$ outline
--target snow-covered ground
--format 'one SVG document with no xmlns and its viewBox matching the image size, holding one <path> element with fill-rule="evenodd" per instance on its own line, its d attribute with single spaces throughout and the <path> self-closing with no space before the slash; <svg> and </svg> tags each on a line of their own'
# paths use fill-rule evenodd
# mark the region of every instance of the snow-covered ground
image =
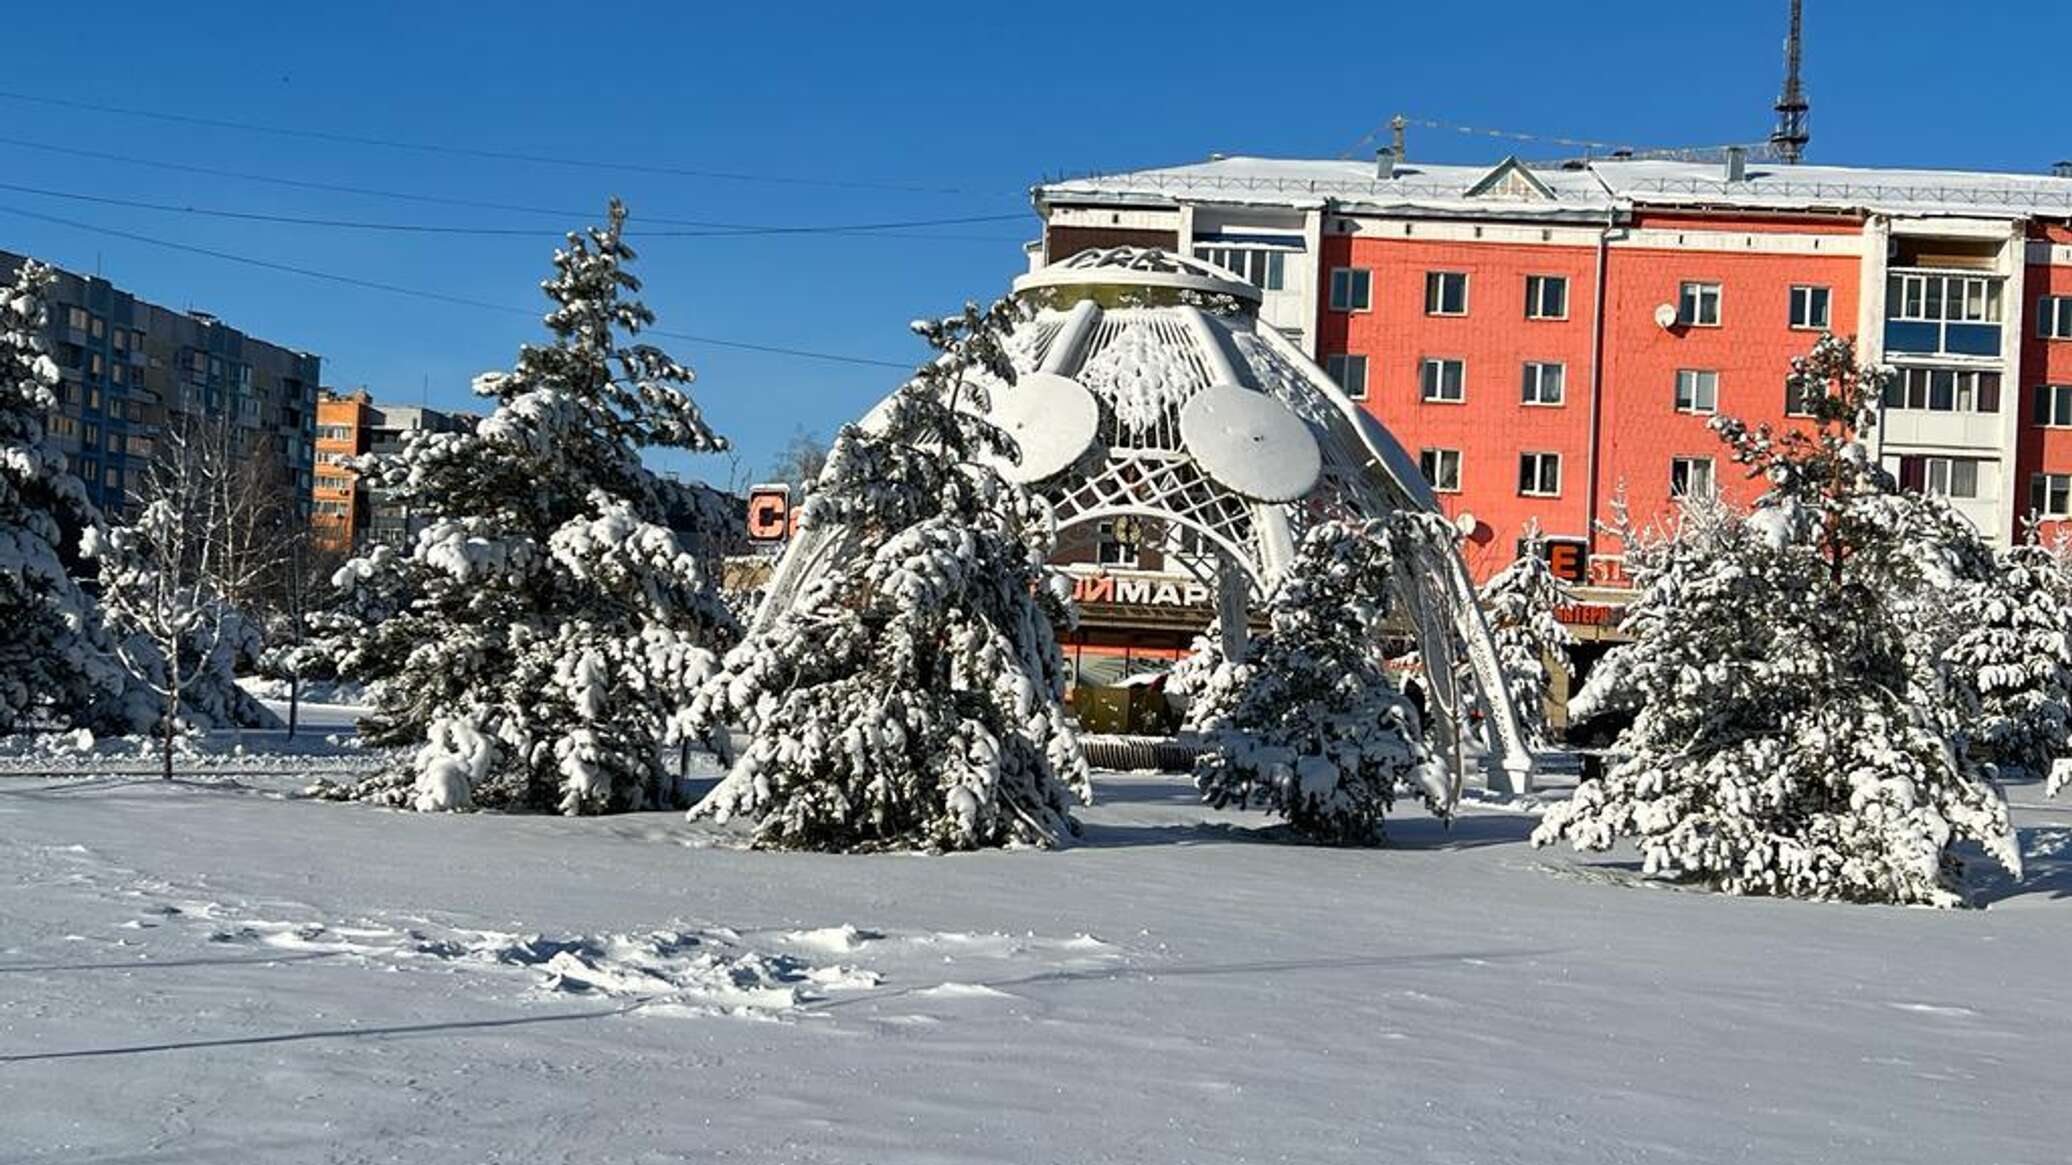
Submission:
<svg viewBox="0 0 2072 1165">
<path fill-rule="evenodd" d="M 2030 882 L 1982 884 L 1989 910 L 1949 912 L 1749 900 L 1642 887 L 1625 864 L 1527 847 L 1530 816 L 1477 804 L 1449 831 L 1412 811 L 1393 823 L 1393 848 L 1353 852 L 1277 844 L 1248 831 L 1257 820 L 1203 810 L 1181 778 L 1103 774 L 1082 845 L 1060 853 L 847 857 L 751 853 L 673 813 L 585 819 L 413 815 L 295 798 L 301 774 L 239 770 L 191 781 L 0 775 L 0 1160 L 85 1162 L 1242 1161 L 1598 1162 L 2041 1162 L 2062 1160 L 2072 1136 L 2066 1052 L 2072 1045 L 2072 807 L 2017 789 Z"/>
</svg>

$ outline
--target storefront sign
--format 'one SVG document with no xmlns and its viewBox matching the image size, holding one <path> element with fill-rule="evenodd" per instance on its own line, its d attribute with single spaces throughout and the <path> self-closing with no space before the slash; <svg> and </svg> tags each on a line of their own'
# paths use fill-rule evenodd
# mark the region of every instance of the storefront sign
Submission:
<svg viewBox="0 0 2072 1165">
<path fill-rule="evenodd" d="M 1132 575 L 1108 573 L 1084 574 L 1074 572 L 1074 600 L 1081 604 L 1105 604 L 1179 608 L 1208 608 L 1212 601 L 1208 587 L 1198 581 L 1157 575 Z"/>
<path fill-rule="evenodd" d="M 1612 627 L 1616 622 L 1619 608 L 1603 603 L 1577 603 L 1555 607 L 1556 620 L 1564 624 L 1594 627 Z"/>
<path fill-rule="evenodd" d="M 786 542 L 796 531 L 804 506 L 791 505 L 789 485 L 780 483 L 750 486 L 747 504 L 746 534 L 749 542 L 760 547 L 778 546 Z"/>
</svg>

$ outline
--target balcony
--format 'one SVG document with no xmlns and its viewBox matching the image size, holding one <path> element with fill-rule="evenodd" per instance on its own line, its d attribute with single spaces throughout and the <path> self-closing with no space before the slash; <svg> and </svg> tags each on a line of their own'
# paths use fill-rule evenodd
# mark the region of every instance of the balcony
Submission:
<svg viewBox="0 0 2072 1165">
<path fill-rule="evenodd" d="M 2003 279 L 1993 276 L 1923 271 L 1894 273 L 1889 276 L 1883 346 L 1888 355 L 1925 355 L 1999 359 L 2002 354 Z"/>
</svg>

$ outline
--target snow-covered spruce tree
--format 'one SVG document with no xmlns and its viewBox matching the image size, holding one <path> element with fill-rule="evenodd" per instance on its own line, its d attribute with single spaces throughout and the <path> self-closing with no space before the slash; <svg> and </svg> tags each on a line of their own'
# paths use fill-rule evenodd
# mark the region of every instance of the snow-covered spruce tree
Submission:
<svg viewBox="0 0 2072 1165">
<path fill-rule="evenodd" d="M 1601 851 L 1623 837 L 1638 844 L 1647 873 L 1700 881 L 1730 892 L 1897 903 L 1959 904 L 1961 867 L 1950 851 L 1960 841 L 1973 841 L 2018 875 L 2019 855 L 2004 798 L 1989 771 L 1968 754 L 1935 661 L 1911 656 L 1899 595 L 1920 558 L 1920 510 L 1869 457 L 1862 442 L 1884 374 L 1857 368 L 1849 342 L 1825 336 L 1793 369 L 1794 385 L 1815 408 L 1811 425 L 1779 432 L 1720 417 L 1713 425 L 1739 461 L 1771 485 L 1750 516 L 1727 515 L 1702 538 L 1677 538 L 1637 561 L 1639 593 L 1622 626 L 1636 641 L 1616 649 L 1618 674 L 1639 714 L 1618 740 L 1616 765 L 1549 812 L 1532 840 Z"/>
<path fill-rule="evenodd" d="M 709 672 L 734 625 L 714 594 L 706 565 L 670 527 L 715 534 L 720 513 L 697 488 L 662 478 L 641 463 L 643 448 L 721 449 L 688 392 L 693 374 L 665 352 L 632 339 L 654 320 L 625 264 L 635 256 L 621 237 L 626 210 L 614 199 L 605 226 L 570 235 L 542 289 L 554 305 L 544 318 L 551 342 L 521 347 L 514 369 L 479 376 L 475 392 L 496 402 L 493 412 L 471 431 L 418 435 L 400 454 L 369 461 L 370 484 L 432 520 L 405 555 L 381 547 L 345 565 L 335 580 L 349 592 L 330 642 L 359 640 L 337 654 L 341 676 L 377 685 L 376 710 L 361 729 L 375 743 L 423 743 L 409 762 L 341 794 L 429 810 L 506 807 L 577 814 L 679 804 L 679 789 L 661 760 L 674 718 Z"/>
<path fill-rule="evenodd" d="M 1511 702 L 1528 743 L 1537 749 L 1549 746 L 1546 711 L 1552 667 L 1570 677 L 1567 653 L 1575 639 L 1556 617 L 1557 608 L 1574 603 L 1572 588 L 1554 574 L 1543 553 L 1544 541 L 1536 522 L 1527 529 L 1517 559 L 1483 585 L 1481 596 Z"/>
<path fill-rule="evenodd" d="M 1168 674 L 1165 689 L 1167 696 L 1185 701 L 1181 725 L 1181 731 L 1198 731 L 1200 727 L 1196 709 L 1207 710 L 1215 702 L 1207 697 L 1219 674 L 1226 673 L 1224 652 L 1219 626 L 1213 625 L 1196 635 L 1190 644 L 1189 653 L 1175 664 Z"/>
<path fill-rule="evenodd" d="M 2072 751 L 2072 606 L 2065 601 L 2072 584 L 2063 561 L 2037 541 L 2032 535 L 2003 553 L 1992 579 L 1961 584 L 1949 608 L 1960 630 L 1943 657 L 1953 687 L 1963 696 L 1968 741 L 1972 754 L 1995 765 L 2002 778 L 2043 779 Z"/>
<path fill-rule="evenodd" d="M 1007 844 L 1055 845 L 1077 831 L 1069 801 L 1090 797 L 1088 769 L 1061 703 L 1065 674 L 1053 626 L 1065 613 L 1064 592 L 1046 566 L 1054 524 L 1041 500 L 1001 477 L 989 460 L 1009 448 L 1006 437 L 972 413 L 984 400 L 978 376 L 1013 379 L 1000 337 L 1016 308 L 1006 302 L 915 327 L 940 354 L 863 424 L 844 427 L 807 502 L 802 536 L 832 538 L 827 569 L 735 650 L 698 698 L 691 717 L 713 736 L 728 721 L 745 728 L 749 740 L 725 777 L 691 816 L 750 820 L 758 847 L 842 851 L 889 849 L 960 850 Z"/>
<path fill-rule="evenodd" d="M 1417 715 L 1385 670 L 1379 643 L 1397 553 L 1421 515 L 1405 515 L 1370 521 L 1325 521 L 1311 528 L 1268 602 L 1271 627 L 1251 645 L 1242 663 L 1226 664 L 1197 697 L 1201 711 L 1189 710 L 1210 748 L 1196 764 L 1196 782 L 1210 805 L 1258 808 L 1280 815 L 1299 835 L 1332 844 L 1370 844 L 1378 842 L 1399 781 L 1415 780 L 1436 806 L 1447 783 L 1425 748 Z"/>
<path fill-rule="evenodd" d="M 45 416 L 55 407 L 60 371 L 44 349 L 45 297 L 54 277 L 49 267 L 27 261 L 12 286 L 0 290 L 0 734 L 40 722 L 99 731 L 132 729 L 118 712 L 124 678 L 100 632 L 98 608 L 71 572 L 80 559 L 82 538 L 101 521 L 79 480 L 66 471 L 63 455 L 45 433 Z"/>
</svg>

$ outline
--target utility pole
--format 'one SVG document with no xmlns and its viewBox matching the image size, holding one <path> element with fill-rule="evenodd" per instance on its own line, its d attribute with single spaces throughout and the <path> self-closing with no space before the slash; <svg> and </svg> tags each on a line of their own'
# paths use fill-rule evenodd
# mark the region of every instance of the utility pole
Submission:
<svg viewBox="0 0 2072 1165">
<path fill-rule="evenodd" d="M 1806 125 L 1809 106 L 1801 87 L 1802 36 L 1802 0 L 1791 0 L 1788 38 L 1786 42 L 1786 75 L 1783 89 L 1774 107 L 1779 118 L 1769 140 L 1778 157 L 1788 164 L 1799 164 L 1810 136 Z"/>
</svg>

